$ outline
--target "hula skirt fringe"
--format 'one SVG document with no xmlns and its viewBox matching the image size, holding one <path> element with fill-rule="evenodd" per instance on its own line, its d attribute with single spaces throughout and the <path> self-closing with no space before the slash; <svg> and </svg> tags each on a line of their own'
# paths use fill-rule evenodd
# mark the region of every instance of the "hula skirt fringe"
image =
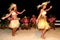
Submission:
<svg viewBox="0 0 60 40">
<path fill-rule="evenodd" d="M 11 20 L 10 24 L 9 25 L 10 28 L 18 28 L 20 24 L 19 21 L 20 20 Z"/>
<path fill-rule="evenodd" d="M 38 29 L 49 29 L 50 27 L 47 21 L 43 18 L 44 19 L 40 19 L 37 25 L 38 27 Z"/>
</svg>

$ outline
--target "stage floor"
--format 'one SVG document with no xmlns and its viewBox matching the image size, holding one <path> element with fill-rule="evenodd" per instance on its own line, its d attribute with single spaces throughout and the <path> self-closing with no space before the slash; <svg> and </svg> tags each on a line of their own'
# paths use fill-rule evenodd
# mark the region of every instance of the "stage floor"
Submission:
<svg viewBox="0 0 60 40">
<path fill-rule="evenodd" d="M 39 31 L 36 29 L 33 28 L 29 30 L 20 30 L 20 29 L 17 31 L 15 36 L 12 36 L 11 34 L 11 30 L 9 29 L 4 29 L 6 30 L 0 29 L 0 40 L 43 40 L 45 39 L 43 39 L 39 36 L 41 36 L 41 31 Z M 47 32 L 45 35 L 46 39 L 45 40 L 60 40 L 60 28 L 56 28 L 56 30 L 51 29 L 48 31 Z"/>
</svg>

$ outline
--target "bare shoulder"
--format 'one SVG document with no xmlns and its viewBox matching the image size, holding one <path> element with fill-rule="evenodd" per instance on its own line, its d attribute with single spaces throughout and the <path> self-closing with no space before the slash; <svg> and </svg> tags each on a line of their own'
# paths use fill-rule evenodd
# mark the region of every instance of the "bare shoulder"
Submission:
<svg viewBox="0 0 60 40">
<path fill-rule="evenodd" d="M 11 14 L 15 11 L 10 11 L 10 15 Z"/>
<path fill-rule="evenodd" d="M 41 9 L 41 13 L 42 12 L 45 10 Z"/>
<path fill-rule="evenodd" d="M 15 11 L 10 11 L 13 12 Z"/>
</svg>

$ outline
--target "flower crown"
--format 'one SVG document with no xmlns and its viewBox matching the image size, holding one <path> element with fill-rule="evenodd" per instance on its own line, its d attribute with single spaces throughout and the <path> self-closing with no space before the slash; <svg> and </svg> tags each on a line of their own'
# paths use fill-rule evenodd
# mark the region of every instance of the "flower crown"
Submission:
<svg viewBox="0 0 60 40">
<path fill-rule="evenodd" d="M 11 11 L 12 8 L 16 7 L 16 4 L 12 3 L 9 8 L 8 10 Z"/>
<path fill-rule="evenodd" d="M 43 6 L 43 5 L 47 3 L 48 4 L 51 2 L 49 1 L 45 2 L 43 2 L 40 6 L 40 3 L 37 7 L 37 9 L 38 9 Z"/>
</svg>

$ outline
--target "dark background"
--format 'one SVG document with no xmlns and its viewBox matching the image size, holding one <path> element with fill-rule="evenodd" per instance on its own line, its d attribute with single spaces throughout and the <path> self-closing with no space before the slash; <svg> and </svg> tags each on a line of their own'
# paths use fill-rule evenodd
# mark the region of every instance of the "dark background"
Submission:
<svg viewBox="0 0 60 40">
<path fill-rule="evenodd" d="M 47 0 L 0 0 L 0 18 L 4 15 L 8 13 L 8 9 L 10 4 L 13 3 L 17 4 L 18 10 L 19 11 L 23 11 L 21 10 L 26 9 L 26 11 L 22 14 L 18 16 L 21 17 L 21 18 L 25 16 L 25 15 L 31 17 L 34 13 L 34 15 L 38 16 L 39 12 L 39 9 L 38 11 L 36 7 L 39 3 L 40 4 L 45 1 Z M 53 7 L 47 14 L 48 17 L 51 13 L 52 14 L 55 15 L 57 19 L 60 19 L 60 11 L 59 13 L 60 9 L 59 11 L 60 7 L 59 4 L 59 0 L 49 0 L 51 1 L 50 5 L 49 3 L 47 7 L 48 9 L 51 4 Z"/>
</svg>

